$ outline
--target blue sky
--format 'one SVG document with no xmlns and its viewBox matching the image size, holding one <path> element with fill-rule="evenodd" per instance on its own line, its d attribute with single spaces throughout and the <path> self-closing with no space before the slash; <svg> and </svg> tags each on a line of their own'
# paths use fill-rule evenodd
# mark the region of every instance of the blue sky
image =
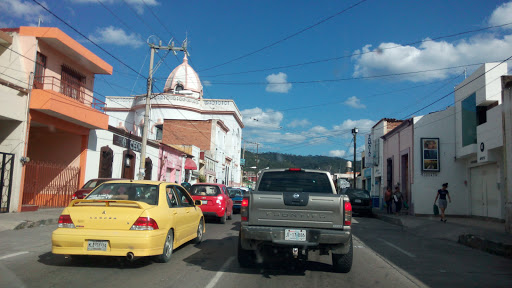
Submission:
<svg viewBox="0 0 512 288">
<path fill-rule="evenodd" d="M 97 47 L 31 0 L 0 0 L 1 19 L 0 28 L 37 25 L 38 16 L 42 16 L 42 26 L 58 27 L 115 67 L 113 75 L 96 77 L 95 86 L 96 95 L 122 96 L 144 94 L 146 81 L 133 71 L 139 71 L 144 76 L 148 76 L 149 50 L 146 40 L 153 34 L 165 44 L 173 37 L 177 46 L 188 36 L 191 63 L 203 82 L 205 99 L 233 99 L 244 116 L 244 140 L 261 143 L 258 151 L 305 155 L 321 155 L 352 158 L 351 128 L 359 128 L 357 143 L 362 148 L 364 136 L 381 117 L 403 119 L 445 109 L 454 103 L 453 94 L 422 110 L 426 106 L 452 92 L 454 87 L 464 79 L 464 68 L 470 75 L 480 63 L 505 60 L 512 55 L 512 2 L 484 0 L 440 0 L 418 1 L 402 0 L 296 1 L 211 1 L 115 0 L 76 0 L 40 1 L 43 6 L 124 63 L 119 62 Z M 154 61 L 164 59 L 155 74 L 155 92 L 161 92 L 168 74 L 182 62 L 183 54 L 173 55 L 161 51 Z M 256 150 L 253 144 L 247 144 L 247 149 Z M 486 28 L 511 23 L 500 27 Z"/>
</svg>

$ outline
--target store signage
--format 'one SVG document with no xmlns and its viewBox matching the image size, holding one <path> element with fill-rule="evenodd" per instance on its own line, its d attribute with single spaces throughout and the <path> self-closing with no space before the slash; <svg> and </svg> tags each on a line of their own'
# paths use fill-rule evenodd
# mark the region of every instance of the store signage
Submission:
<svg viewBox="0 0 512 288">
<path fill-rule="evenodd" d="M 421 147 L 422 171 L 429 172 L 440 172 L 439 146 L 439 138 L 421 138 Z"/>
<path fill-rule="evenodd" d="M 119 146 L 136 152 L 140 152 L 141 150 L 141 143 L 125 137 L 114 134 L 113 135 L 113 145 Z"/>
<path fill-rule="evenodd" d="M 365 137 L 365 168 L 370 168 L 374 166 L 373 163 L 374 158 L 373 151 L 372 138 L 372 134 L 367 134 Z"/>
</svg>

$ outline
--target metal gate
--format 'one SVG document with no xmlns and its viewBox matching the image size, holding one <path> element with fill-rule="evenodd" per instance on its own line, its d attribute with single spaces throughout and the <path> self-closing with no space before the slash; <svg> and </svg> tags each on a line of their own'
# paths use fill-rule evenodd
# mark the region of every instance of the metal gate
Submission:
<svg viewBox="0 0 512 288">
<path fill-rule="evenodd" d="M 13 154 L 0 152 L 0 184 L 1 194 L 0 213 L 8 213 L 10 206 L 10 201 L 12 189 L 12 181 L 15 155 Z"/>
<path fill-rule="evenodd" d="M 80 167 L 71 167 L 66 165 L 55 163 L 40 161 L 32 161 L 26 164 L 23 198 L 22 205 L 35 205 L 44 208 L 64 207 L 68 205 L 72 198 L 73 193 L 79 189 L 79 185 Z"/>
</svg>

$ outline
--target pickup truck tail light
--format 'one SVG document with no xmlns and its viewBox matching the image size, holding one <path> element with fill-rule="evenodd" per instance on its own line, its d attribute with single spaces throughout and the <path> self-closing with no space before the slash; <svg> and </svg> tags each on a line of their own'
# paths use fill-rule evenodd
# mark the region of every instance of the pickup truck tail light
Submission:
<svg viewBox="0 0 512 288">
<path fill-rule="evenodd" d="M 347 201 L 348 202 L 344 202 L 344 226 L 350 226 L 351 224 L 352 212 L 352 208 L 351 203 Z"/>
<path fill-rule="evenodd" d="M 240 209 L 241 216 L 241 220 L 244 221 L 248 221 L 249 215 L 249 198 L 243 198 L 241 205 L 241 211 Z"/>
</svg>

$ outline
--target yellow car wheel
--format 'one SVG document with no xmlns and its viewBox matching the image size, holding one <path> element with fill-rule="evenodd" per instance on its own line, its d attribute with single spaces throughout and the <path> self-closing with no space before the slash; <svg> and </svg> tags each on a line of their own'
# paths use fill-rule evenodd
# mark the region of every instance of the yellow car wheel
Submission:
<svg viewBox="0 0 512 288">
<path fill-rule="evenodd" d="M 202 241 L 203 233 L 203 221 L 202 218 L 199 222 L 197 232 L 197 236 L 194 240 L 195 245 L 196 244 L 198 244 Z"/>
<path fill-rule="evenodd" d="M 170 230 L 167 235 L 165 241 L 162 254 L 156 257 L 156 261 L 162 263 L 167 263 L 171 258 L 173 250 L 173 243 L 174 239 L 172 230 Z"/>
</svg>

